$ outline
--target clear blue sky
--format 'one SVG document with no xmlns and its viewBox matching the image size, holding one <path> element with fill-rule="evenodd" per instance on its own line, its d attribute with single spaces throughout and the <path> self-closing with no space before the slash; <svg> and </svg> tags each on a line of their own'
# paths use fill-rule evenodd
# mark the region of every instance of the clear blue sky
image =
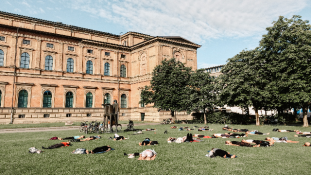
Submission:
<svg viewBox="0 0 311 175">
<path fill-rule="evenodd" d="M 277 20 L 279 16 L 284 16 L 290 18 L 294 15 L 301 15 L 304 20 L 311 20 L 311 0 L 201 0 L 96 0 L 0 0 L 0 10 L 12 13 L 58 22 L 116 34 L 125 33 L 129 31 L 133 31 L 155 36 L 180 36 L 203 46 L 198 49 L 198 68 L 208 67 L 218 65 L 225 64 L 227 59 L 232 57 L 244 49 L 253 49 L 258 45 L 262 35 L 266 33 L 265 28 L 272 25 L 272 22 Z"/>
</svg>

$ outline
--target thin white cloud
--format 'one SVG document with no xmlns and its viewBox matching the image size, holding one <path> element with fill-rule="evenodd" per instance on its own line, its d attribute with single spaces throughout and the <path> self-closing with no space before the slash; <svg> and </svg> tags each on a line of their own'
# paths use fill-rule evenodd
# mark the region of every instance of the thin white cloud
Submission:
<svg viewBox="0 0 311 175">
<path fill-rule="evenodd" d="M 31 5 L 29 5 L 26 1 L 22 1 L 21 4 L 27 6 L 27 7 L 31 7 Z"/>
<path fill-rule="evenodd" d="M 106 0 L 89 1 L 79 0 L 71 0 L 67 5 L 75 9 L 90 13 L 112 21 L 119 25 L 122 25 L 130 31 L 135 31 L 149 34 L 154 36 L 173 35 L 178 35 L 198 43 L 203 43 L 204 40 L 212 38 L 231 37 L 245 37 L 257 35 L 266 29 L 266 27 L 271 25 L 272 20 L 277 20 L 279 15 L 290 16 L 301 10 L 307 6 L 307 0 L 262 0 L 258 1 L 242 0 L 236 0 L 232 1 L 224 0 L 197 0 L 193 1 L 169 0 L 146 1 L 136 0 L 116 0 L 112 1 Z"/>
</svg>

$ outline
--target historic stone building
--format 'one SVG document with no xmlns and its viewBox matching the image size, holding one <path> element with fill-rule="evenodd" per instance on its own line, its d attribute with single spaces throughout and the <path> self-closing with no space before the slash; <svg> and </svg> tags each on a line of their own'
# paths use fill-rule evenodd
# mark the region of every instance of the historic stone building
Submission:
<svg viewBox="0 0 311 175">
<path fill-rule="evenodd" d="M 156 121 L 169 117 L 170 113 L 166 111 L 157 112 L 157 109 L 139 104 L 141 90 L 145 85 L 149 85 L 153 68 L 160 64 L 162 60 L 174 57 L 193 69 L 197 69 L 197 49 L 201 46 L 180 37 L 156 37 L 135 32 L 129 32 L 122 35 L 118 35 L 39 19 L 4 12 L 0 12 L 0 116 L 0 123 L 9 123 L 13 117 L 15 123 L 30 123 L 60 121 L 69 120 L 76 121 L 101 119 L 103 112 L 102 103 L 111 103 L 117 99 L 121 109 L 120 115 L 121 119 L 125 119 Z M 181 118 L 190 117 L 183 113 L 179 113 Z"/>
</svg>

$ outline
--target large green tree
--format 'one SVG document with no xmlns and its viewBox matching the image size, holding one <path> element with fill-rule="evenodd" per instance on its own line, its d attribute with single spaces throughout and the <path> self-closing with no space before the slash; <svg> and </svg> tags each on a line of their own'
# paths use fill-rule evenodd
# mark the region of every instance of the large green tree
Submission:
<svg viewBox="0 0 311 175">
<path fill-rule="evenodd" d="M 267 80 L 265 79 L 264 72 L 259 71 L 261 66 L 261 65 L 257 60 L 261 57 L 259 48 L 252 50 L 244 50 L 232 58 L 228 59 L 227 63 L 222 70 L 222 75 L 217 78 L 216 91 L 218 95 L 217 99 L 218 103 L 217 104 L 221 106 L 225 105 L 234 106 L 238 106 L 242 108 L 247 108 L 250 106 L 254 107 L 256 118 L 256 125 L 260 125 L 259 118 L 258 110 L 263 108 L 263 107 L 267 106 L 266 101 L 269 93 L 266 91 L 265 86 L 267 84 Z"/>
<path fill-rule="evenodd" d="M 184 95 L 186 92 L 187 88 L 186 88 L 189 84 L 191 68 L 186 66 L 173 58 L 169 60 L 163 60 L 161 64 L 155 67 L 152 74 L 152 79 L 149 86 L 145 86 L 141 94 L 142 98 L 141 102 L 145 104 L 153 104 L 155 108 L 158 108 L 162 110 L 170 110 L 173 119 L 176 120 L 176 111 L 186 110 L 187 108 L 184 103 Z"/>
<path fill-rule="evenodd" d="M 184 101 L 184 103 L 188 109 L 189 112 L 194 111 L 199 111 L 203 110 L 204 116 L 204 121 L 205 125 L 207 123 L 206 116 L 206 110 L 210 111 L 213 109 L 215 97 L 214 87 L 213 80 L 214 78 L 210 76 L 208 72 L 207 73 L 205 69 L 199 69 L 192 73 L 190 77 L 189 86 L 187 86 L 187 90 L 185 94 Z"/>
<path fill-rule="evenodd" d="M 269 71 L 271 80 L 268 86 L 271 94 L 275 100 L 276 108 L 282 108 L 292 106 L 302 106 L 304 116 L 303 120 L 304 124 L 303 126 L 308 127 L 307 111 L 311 101 L 311 86 L 310 82 L 311 66 L 311 26 L 308 22 L 301 19 L 301 16 L 294 16 L 290 20 L 281 16 L 278 20 L 273 23 L 273 26 L 267 28 L 268 33 L 264 35 L 260 43 L 262 59 L 264 63 L 265 70 Z"/>
</svg>

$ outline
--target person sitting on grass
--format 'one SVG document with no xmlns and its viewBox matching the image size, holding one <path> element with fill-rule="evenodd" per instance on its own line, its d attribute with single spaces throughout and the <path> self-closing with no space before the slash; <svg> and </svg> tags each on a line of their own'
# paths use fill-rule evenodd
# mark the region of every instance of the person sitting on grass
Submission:
<svg viewBox="0 0 311 175">
<path fill-rule="evenodd" d="M 310 147 L 310 142 L 305 142 L 303 146 L 308 147 Z"/>
<path fill-rule="evenodd" d="M 207 156 L 211 158 L 219 156 L 220 157 L 227 158 L 227 157 L 231 158 L 235 158 L 236 157 L 235 155 L 231 155 L 229 152 L 216 148 L 212 148 L 212 149 Z"/>
<path fill-rule="evenodd" d="M 265 141 L 261 140 L 254 140 L 248 139 L 250 140 L 244 140 L 244 138 L 241 142 L 252 144 L 260 145 L 260 147 L 264 147 L 273 146 L 274 144 L 274 142 Z"/>
<path fill-rule="evenodd" d="M 88 154 L 92 153 L 91 154 L 103 152 L 107 152 L 111 150 L 111 148 L 108 144 L 107 146 L 97 147 L 94 149 L 90 151 L 86 150 L 86 153 Z"/>
<path fill-rule="evenodd" d="M 60 142 L 62 143 L 55 144 L 48 147 L 47 148 L 42 146 L 43 149 L 51 149 L 60 148 L 64 147 L 71 146 L 70 142 Z"/>
<path fill-rule="evenodd" d="M 265 137 L 265 140 L 270 141 L 280 142 L 287 143 L 299 143 L 299 141 L 294 141 L 290 140 L 289 141 L 287 137 L 280 137 L 282 138 L 273 137 L 269 138 L 271 137 L 267 137 L 266 139 Z"/>
<path fill-rule="evenodd" d="M 261 145 L 252 145 L 249 143 L 244 142 L 232 141 L 227 140 L 225 143 L 227 145 L 238 146 L 253 147 L 258 147 Z"/>
<path fill-rule="evenodd" d="M 90 136 L 89 138 L 85 138 L 85 139 L 79 141 L 87 141 L 100 139 L 102 137 L 99 135 L 97 136 Z"/>
<path fill-rule="evenodd" d="M 147 149 L 141 153 L 140 154 L 138 160 L 146 160 L 150 161 L 148 160 L 153 160 L 155 159 L 157 154 L 154 150 L 148 149 Z"/>
<path fill-rule="evenodd" d="M 246 134 L 255 135 L 268 135 L 271 133 L 263 133 L 256 130 L 252 131 L 247 131 Z"/>
<path fill-rule="evenodd" d="M 68 137 L 62 138 L 58 137 L 58 140 L 76 140 L 81 139 L 86 137 L 83 135 L 82 136 L 78 136 Z M 50 138 L 50 140 L 51 140 L 51 139 Z"/>
</svg>

